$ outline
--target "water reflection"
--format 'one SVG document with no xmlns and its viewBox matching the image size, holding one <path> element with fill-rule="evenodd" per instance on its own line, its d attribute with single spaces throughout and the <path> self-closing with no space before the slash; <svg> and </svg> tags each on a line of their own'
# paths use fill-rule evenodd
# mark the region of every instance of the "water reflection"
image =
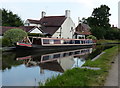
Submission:
<svg viewBox="0 0 120 88">
<path fill-rule="evenodd" d="M 85 57 L 84 56 L 92 52 L 92 48 L 88 48 L 86 49 L 81 49 L 69 51 L 61 52 L 54 53 L 41 55 L 36 55 L 30 56 L 20 57 L 16 58 L 16 60 L 21 61 L 23 61 L 23 65 L 24 63 L 26 67 L 39 66 L 40 66 L 41 70 L 46 69 L 54 71 L 63 72 L 67 70 L 68 69 L 70 69 L 74 67 L 78 67 L 82 66 L 80 64 L 81 62 L 85 62 L 84 58 L 85 60 Z M 39 71 L 42 72 L 44 71 Z"/>
<path fill-rule="evenodd" d="M 5 86 L 37 86 L 38 84 L 38 82 L 45 82 L 45 80 L 52 77 L 53 76 L 58 76 L 56 75 L 61 74 L 68 69 L 70 69 L 76 67 L 81 67 L 85 62 L 85 58 L 86 58 L 88 54 L 92 52 L 92 48 L 87 48 L 85 49 L 80 49 L 76 50 L 68 51 L 53 53 L 47 53 L 41 54 L 44 52 L 39 52 L 35 54 L 24 56 L 23 55 L 23 54 L 14 52 L 4 53 L 3 56 L 3 63 L 2 78 L 3 76 L 2 85 Z M 20 55 L 18 54 L 22 54 Z"/>
</svg>

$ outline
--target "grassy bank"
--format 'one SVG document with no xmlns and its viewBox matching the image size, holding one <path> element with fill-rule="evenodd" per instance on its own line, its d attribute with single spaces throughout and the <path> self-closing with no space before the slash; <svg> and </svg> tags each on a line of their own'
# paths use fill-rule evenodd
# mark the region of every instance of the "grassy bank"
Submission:
<svg viewBox="0 0 120 88">
<path fill-rule="evenodd" d="M 113 43 L 120 43 L 120 40 L 97 40 L 98 41 L 95 43 L 100 44 Z"/>
<path fill-rule="evenodd" d="M 76 68 L 69 70 L 68 70 L 64 73 L 62 74 L 64 75 L 59 75 L 56 77 L 51 78 L 53 79 L 48 79 L 45 84 L 45 86 L 100 86 L 100 85 L 102 86 L 104 84 L 106 76 L 107 76 L 108 72 L 109 68 L 110 69 L 113 59 L 117 54 L 118 50 L 118 49 L 117 45 L 116 47 L 113 47 L 104 51 L 105 53 L 100 56 L 97 60 L 93 61 L 90 60 L 86 61 L 85 65 L 84 63 L 84 66 L 97 67 L 102 68 L 99 70 L 92 70 L 88 69 Z"/>
</svg>

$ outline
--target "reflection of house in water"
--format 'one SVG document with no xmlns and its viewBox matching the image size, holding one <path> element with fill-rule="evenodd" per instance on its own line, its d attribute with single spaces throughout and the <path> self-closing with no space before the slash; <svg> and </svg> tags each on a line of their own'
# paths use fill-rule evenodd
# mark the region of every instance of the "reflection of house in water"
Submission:
<svg viewBox="0 0 120 88">
<path fill-rule="evenodd" d="M 43 73 L 44 72 L 44 68 L 45 69 L 54 71 L 63 72 L 68 69 L 70 69 L 74 67 L 78 67 L 83 66 L 81 65 L 85 63 L 85 60 L 80 58 L 83 58 L 88 54 L 92 52 L 92 48 L 88 48 L 86 49 L 72 50 L 73 51 L 60 52 L 49 54 L 40 55 L 39 57 L 39 55 L 35 56 L 30 56 L 19 58 L 16 59 L 19 60 L 24 60 L 26 66 L 30 67 L 31 66 L 37 66 L 39 65 L 41 69 L 40 68 L 40 73 Z"/>
</svg>

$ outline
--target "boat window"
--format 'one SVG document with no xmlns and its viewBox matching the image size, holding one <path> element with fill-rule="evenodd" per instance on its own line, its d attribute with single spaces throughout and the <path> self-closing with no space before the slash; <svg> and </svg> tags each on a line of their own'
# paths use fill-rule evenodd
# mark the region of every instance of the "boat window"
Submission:
<svg viewBox="0 0 120 88">
<path fill-rule="evenodd" d="M 47 56 L 43 56 L 43 62 L 45 60 L 49 60 L 49 55 Z"/>
<path fill-rule="evenodd" d="M 75 40 L 75 44 L 80 44 L 80 40 Z"/>
<path fill-rule="evenodd" d="M 81 44 L 83 44 L 85 42 L 81 40 Z"/>
<path fill-rule="evenodd" d="M 56 39 L 55 41 L 54 39 L 54 44 L 61 44 L 61 41 Z"/>
<path fill-rule="evenodd" d="M 60 58 L 60 54 L 56 54 L 52 57 L 55 58 Z"/>
<path fill-rule="evenodd" d="M 63 56 L 64 57 L 69 56 L 69 54 L 68 53 L 64 53 Z"/>
<path fill-rule="evenodd" d="M 69 56 L 74 54 L 74 52 L 69 52 Z"/>
<path fill-rule="evenodd" d="M 64 44 L 71 44 L 71 40 L 64 40 Z"/>
<path fill-rule="evenodd" d="M 75 54 L 80 54 L 80 51 L 75 51 Z"/>
<path fill-rule="evenodd" d="M 43 39 L 43 44 L 49 44 L 49 39 Z"/>
</svg>

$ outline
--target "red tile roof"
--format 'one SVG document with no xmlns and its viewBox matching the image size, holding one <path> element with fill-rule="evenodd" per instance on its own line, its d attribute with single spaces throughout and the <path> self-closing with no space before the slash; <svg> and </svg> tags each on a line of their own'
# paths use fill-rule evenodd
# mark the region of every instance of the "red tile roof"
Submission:
<svg viewBox="0 0 120 88">
<path fill-rule="evenodd" d="M 43 33 L 47 33 L 52 35 L 60 28 L 58 27 L 41 27 L 41 29 L 45 32 Z"/>
<path fill-rule="evenodd" d="M 62 27 L 61 26 L 66 19 L 66 17 L 64 16 L 46 16 L 40 19 L 41 20 L 36 20 L 28 19 L 29 22 L 35 24 L 40 24 L 42 25 L 41 29 L 45 32 L 43 33 L 48 33 L 52 35 L 60 28 L 58 27 Z"/>
<path fill-rule="evenodd" d="M 66 19 L 66 17 L 64 16 L 48 16 L 44 17 L 40 19 L 40 24 L 43 26 L 41 27 L 44 32 L 47 33 L 51 34 L 52 35 L 60 28 L 58 27 L 62 27 L 61 26 Z"/>
<path fill-rule="evenodd" d="M 40 20 L 39 20 L 27 19 L 30 23 L 35 24 L 40 24 Z"/>
<path fill-rule="evenodd" d="M 37 28 L 34 26 L 24 26 L 16 27 L 12 27 L 0 26 L 0 35 L 3 35 L 7 30 L 14 29 L 21 29 L 27 32 L 31 31 L 33 28 Z M 39 29 L 42 31 L 41 29 L 37 27 Z"/>
<path fill-rule="evenodd" d="M 76 34 L 85 35 L 91 35 L 93 33 L 89 32 L 75 32 Z"/>
<path fill-rule="evenodd" d="M 91 34 L 90 29 L 90 28 L 87 24 L 83 24 L 82 22 L 82 24 L 80 23 L 75 29 L 76 32 L 74 33 L 85 35 L 90 35 Z"/>
<path fill-rule="evenodd" d="M 65 16 L 47 16 L 40 19 L 40 24 L 44 26 L 49 26 L 52 27 L 50 26 L 55 27 L 60 27 L 62 25 L 66 18 Z"/>
</svg>

